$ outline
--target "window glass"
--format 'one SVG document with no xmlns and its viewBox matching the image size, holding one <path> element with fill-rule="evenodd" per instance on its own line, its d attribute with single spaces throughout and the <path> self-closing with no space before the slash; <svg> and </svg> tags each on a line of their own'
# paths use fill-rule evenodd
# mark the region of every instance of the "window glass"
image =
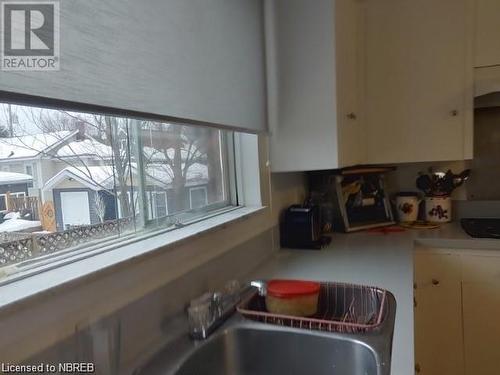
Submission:
<svg viewBox="0 0 500 375">
<path fill-rule="evenodd" d="M 136 119 L 5 104 L 0 104 L 0 164 L 4 172 L 0 172 L 0 210 L 5 216 L 0 225 L 0 267 L 15 264 L 22 266 L 24 262 L 36 259 L 47 261 L 58 255 L 72 250 L 82 252 L 97 245 L 157 229 L 172 229 L 230 205 L 228 142 L 232 134 L 219 129 Z M 14 113 L 18 121 L 13 128 L 9 127 L 7 113 Z M 24 243 L 19 246 L 20 237 Z"/>
<path fill-rule="evenodd" d="M 31 175 L 29 176 L 33 176 L 33 170 L 32 165 L 26 165 L 25 168 L 26 174 Z"/>
<path fill-rule="evenodd" d="M 208 203 L 207 189 L 204 187 L 197 187 L 195 188 L 191 188 L 190 191 L 190 205 L 192 209 L 205 207 Z"/>
<path fill-rule="evenodd" d="M 143 156 L 144 185 L 150 203 L 146 205 L 149 211 L 148 216 L 152 221 L 152 225 L 160 223 L 167 217 L 193 218 L 199 215 L 199 209 L 212 209 L 227 205 L 228 200 L 227 191 L 226 164 L 224 158 L 225 134 L 217 129 L 182 126 L 158 123 L 143 123 L 140 136 Z M 198 186 L 204 190 L 206 197 L 203 204 L 191 205 L 191 186 Z"/>
</svg>

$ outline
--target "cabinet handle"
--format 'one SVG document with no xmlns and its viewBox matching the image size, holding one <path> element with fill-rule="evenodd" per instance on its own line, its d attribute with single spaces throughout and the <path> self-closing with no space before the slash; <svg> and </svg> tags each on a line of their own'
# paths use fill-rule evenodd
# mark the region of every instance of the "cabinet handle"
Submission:
<svg viewBox="0 0 500 375">
<path fill-rule="evenodd" d="M 413 298 L 414 308 L 418 307 L 417 306 L 417 301 L 415 297 Z"/>
<path fill-rule="evenodd" d="M 357 117 L 355 113 L 353 112 L 349 113 L 348 112 L 347 117 L 348 119 L 355 120 Z"/>
<path fill-rule="evenodd" d="M 437 286 L 441 285 L 440 284 L 439 280 L 435 279 L 432 279 L 432 285 Z"/>
<path fill-rule="evenodd" d="M 451 116 L 455 117 L 458 116 L 459 112 L 458 110 L 452 110 L 451 112 Z"/>
<path fill-rule="evenodd" d="M 415 373 L 420 373 L 421 371 L 421 367 L 418 363 L 416 364 L 415 365 Z"/>
</svg>

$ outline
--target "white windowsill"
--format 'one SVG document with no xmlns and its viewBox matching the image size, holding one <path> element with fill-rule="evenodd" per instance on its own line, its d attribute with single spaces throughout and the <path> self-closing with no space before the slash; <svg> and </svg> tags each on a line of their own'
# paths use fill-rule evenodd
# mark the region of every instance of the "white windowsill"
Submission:
<svg viewBox="0 0 500 375">
<path fill-rule="evenodd" d="M 26 277 L 4 285 L 0 286 L 0 309 L 4 310 L 14 306 L 21 302 L 38 296 L 42 293 L 65 287 L 84 277 L 95 276 L 102 272 L 111 270 L 115 267 L 142 261 L 146 257 L 154 254 L 159 251 L 165 251 L 193 237 L 212 231 L 218 230 L 235 221 L 244 220 L 253 214 L 262 211 L 266 207 L 241 207 L 225 213 L 205 219 L 182 228 L 167 232 L 148 236 L 127 242 L 122 245 L 108 245 L 112 248 L 108 251 L 103 251 L 96 255 L 82 259 Z"/>
</svg>

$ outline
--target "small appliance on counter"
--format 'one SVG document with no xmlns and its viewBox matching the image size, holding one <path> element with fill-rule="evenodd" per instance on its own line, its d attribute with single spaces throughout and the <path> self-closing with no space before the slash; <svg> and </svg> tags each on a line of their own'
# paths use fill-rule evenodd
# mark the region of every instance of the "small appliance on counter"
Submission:
<svg viewBox="0 0 500 375">
<path fill-rule="evenodd" d="M 384 185 L 384 174 L 395 169 L 391 167 L 358 167 L 331 171 L 309 172 L 309 182 L 312 196 L 316 203 L 320 205 L 323 221 L 321 228 L 327 228 L 332 227 L 334 231 L 349 232 L 391 225 L 395 224 L 389 198 Z M 331 223 L 325 222 L 330 219 Z"/>
<path fill-rule="evenodd" d="M 500 239 L 500 218 L 465 218 L 461 220 L 461 225 L 465 232 L 469 235 L 474 238 L 483 238 Z"/>
<path fill-rule="evenodd" d="M 280 228 L 280 241 L 281 247 L 287 248 L 308 249 L 320 249 L 329 244 L 331 239 L 328 237 L 321 236 L 320 217 L 320 211 L 318 206 L 306 204 L 304 205 L 293 205 L 284 211 L 281 219 Z"/>
</svg>

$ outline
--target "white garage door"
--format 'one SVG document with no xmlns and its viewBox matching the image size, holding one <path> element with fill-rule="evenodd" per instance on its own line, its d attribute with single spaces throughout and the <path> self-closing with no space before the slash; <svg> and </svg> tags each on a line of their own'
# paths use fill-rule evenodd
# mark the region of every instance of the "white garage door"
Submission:
<svg viewBox="0 0 500 375">
<path fill-rule="evenodd" d="M 61 192 L 61 203 L 62 217 L 64 228 L 68 225 L 87 225 L 91 224 L 90 217 L 89 201 L 89 197 L 88 192 Z"/>
</svg>

